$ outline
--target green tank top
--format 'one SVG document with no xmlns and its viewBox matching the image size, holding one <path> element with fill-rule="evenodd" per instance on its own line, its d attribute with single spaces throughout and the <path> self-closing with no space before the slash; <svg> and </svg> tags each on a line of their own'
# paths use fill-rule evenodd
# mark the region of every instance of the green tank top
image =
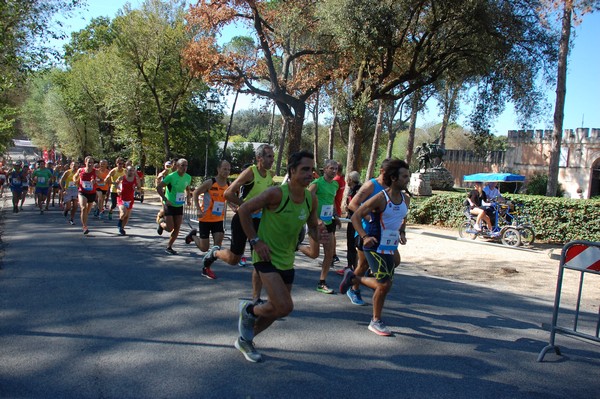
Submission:
<svg viewBox="0 0 600 399">
<path fill-rule="evenodd" d="M 334 201 L 339 185 L 337 181 L 333 180 L 331 182 L 327 182 L 322 176 L 311 183 L 317 185 L 316 195 L 318 202 L 318 217 L 322 220 L 325 225 L 331 224 L 333 220 L 334 210 Z"/>
<path fill-rule="evenodd" d="M 293 202 L 289 196 L 289 187 L 286 183 L 280 186 L 282 192 L 282 199 L 277 209 L 273 210 L 264 209 L 257 236 L 271 248 L 271 262 L 273 266 L 280 270 L 288 270 L 293 269 L 295 257 L 295 250 L 297 243 L 299 234 L 304 224 L 306 224 L 312 208 L 312 197 L 310 192 L 305 188 L 305 199 L 299 204 Z M 253 250 L 252 257 L 253 263 L 262 261 L 257 253 Z"/>
<path fill-rule="evenodd" d="M 165 197 L 171 202 L 173 207 L 182 207 L 186 202 L 187 196 L 186 189 L 191 183 L 191 176 L 185 172 L 181 177 L 177 171 L 166 176 L 163 180 L 163 182 L 166 186 Z"/>
<path fill-rule="evenodd" d="M 273 185 L 273 180 L 271 172 L 268 169 L 265 177 L 261 176 L 256 165 L 252 165 L 251 169 L 253 173 L 253 179 L 251 182 L 247 183 L 242 186 L 242 198 L 244 202 L 249 200 L 257 196 L 267 189 Z"/>
</svg>

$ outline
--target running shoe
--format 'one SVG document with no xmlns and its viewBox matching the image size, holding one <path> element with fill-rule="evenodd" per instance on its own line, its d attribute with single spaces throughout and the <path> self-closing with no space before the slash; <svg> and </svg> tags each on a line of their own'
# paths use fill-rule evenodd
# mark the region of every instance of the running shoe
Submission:
<svg viewBox="0 0 600 399">
<path fill-rule="evenodd" d="M 254 325 L 256 317 L 251 314 L 247 311 L 248 307 L 252 305 L 252 302 L 245 300 L 239 302 L 239 316 L 238 327 L 239 333 L 241 338 L 248 342 L 252 342 L 254 335 Z"/>
<path fill-rule="evenodd" d="M 161 224 L 159 222 L 157 229 L 157 233 L 160 235 L 162 235 L 164 229 L 163 228 Z M 109 219 L 111 218 L 109 213 Z"/>
<path fill-rule="evenodd" d="M 344 273 L 344 276 L 340 284 L 339 289 L 340 293 L 345 294 L 346 294 L 348 290 L 352 285 L 352 280 L 355 276 L 352 270 L 348 269 L 346 269 Z"/>
<path fill-rule="evenodd" d="M 368 329 L 378 335 L 383 336 L 390 336 L 391 332 L 382 320 L 371 320 L 370 325 L 369 323 Z"/>
<path fill-rule="evenodd" d="M 247 341 L 240 337 L 234 343 L 235 348 L 239 350 L 249 362 L 260 362 L 262 359 L 262 355 L 258 352 L 256 350 L 252 341 Z"/>
<path fill-rule="evenodd" d="M 70 225 L 74 225 L 74 220 L 72 219 L 70 219 L 69 222 Z"/>
<path fill-rule="evenodd" d="M 86 227 L 84 227 L 83 232 L 84 236 L 85 235 L 89 234 L 89 229 Z"/>
<path fill-rule="evenodd" d="M 326 283 L 319 283 L 317 286 L 316 290 L 319 292 L 326 294 L 333 294 L 334 292 L 334 290 L 328 287 Z"/>
<path fill-rule="evenodd" d="M 241 267 L 245 267 L 247 266 L 246 257 L 242 257 L 240 261 L 239 263 L 238 261 L 238 266 Z"/>
<path fill-rule="evenodd" d="M 366 303 L 362 300 L 360 290 L 354 290 L 350 288 L 346 293 L 350 300 L 352 304 L 359 306 L 364 306 L 365 304 Z"/>
<path fill-rule="evenodd" d="M 213 247 L 209 249 L 203 258 L 203 267 L 205 268 L 209 268 L 216 259 L 215 254 L 216 251 L 220 249 L 220 247 L 218 246 L 213 246 Z"/>
<path fill-rule="evenodd" d="M 122 227 L 120 228 L 119 229 L 119 234 L 123 236 L 127 235 L 126 234 L 126 232 Z"/>
<path fill-rule="evenodd" d="M 345 268 L 339 269 L 335 271 L 335 273 L 341 276 L 343 276 L 347 267 Z"/>
<path fill-rule="evenodd" d="M 197 231 L 196 229 L 192 229 L 190 233 L 187 234 L 185 238 L 185 242 L 186 244 L 190 244 L 193 240 L 193 235 L 194 237 L 197 233 Z"/>
<path fill-rule="evenodd" d="M 332 264 L 333 263 L 339 263 L 340 261 L 339 257 L 336 254 L 333 258 Z"/>
<path fill-rule="evenodd" d="M 204 267 L 202 270 L 202 271 L 201 275 L 209 279 L 213 280 L 217 278 L 217 277 L 214 272 L 209 268 L 211 267 Z"/>
<path fill-rule="evenodd" d="M 168 247 L 165 249 L 165 253 L 172 255 L 177 255 L 177 252 L 170 247 Z"/>
</svg>

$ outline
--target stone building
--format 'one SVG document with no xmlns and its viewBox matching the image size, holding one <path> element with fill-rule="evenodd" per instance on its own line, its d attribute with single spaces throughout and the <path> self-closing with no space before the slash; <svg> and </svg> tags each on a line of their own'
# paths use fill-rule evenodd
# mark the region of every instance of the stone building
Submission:
<svg viewBox="0 0 600 399">
<path fill-rule="evenodd" d="M 455 179 L 455 185 L 464 186 L 462 181 L 463 175 L 480 172 L 508 172 L 521 174 L 526 176 L 526 180 L 537 174 L 548 174 L 552 134 L 552 130 L 510 130 L 508 134 L 507 151 L 496 151 L 488 154 L 485 159 L 476 158 L 470 151 L 456 150 L 447 150 L 443 165 L 451 172 Z M 600 128 L 578 128 L 574 129 L 565 129 L 562 140 L 558 179 L 567 196 L 573 198 L 590 198 L 600 195 Z"/>
</svg>

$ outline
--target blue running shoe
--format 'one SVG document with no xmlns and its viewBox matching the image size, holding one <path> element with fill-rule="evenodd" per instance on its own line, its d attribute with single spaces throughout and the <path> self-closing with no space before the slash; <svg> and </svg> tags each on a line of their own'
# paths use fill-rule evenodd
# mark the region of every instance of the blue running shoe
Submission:
<svg viewBox="0 0 600 399">
<path fill-rule="evenodd" d="M 347 292 L 347 296 L 348 296 L 352 304 L 359 306 L 364 306 L 365 302 L 362 300 L 360 290 L 354 290 L 350 288 Z"/>
</svg>

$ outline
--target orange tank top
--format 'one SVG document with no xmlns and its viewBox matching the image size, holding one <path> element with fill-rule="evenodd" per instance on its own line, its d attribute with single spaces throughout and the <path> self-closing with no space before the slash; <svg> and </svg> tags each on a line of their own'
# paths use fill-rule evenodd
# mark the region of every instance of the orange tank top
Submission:
<svg viewBox="0 0 600 399">
<path fill-rule="evenodd" d="M 219 185 L 215 178 L 212 178 L 213 184 L 204 195 L 205 200 L 203 202 L 202 207 L 206 214 L 198 221 L 205 222 L 219 222 L 224 220 L 225 212 L 225 200 L 224 193 L 229 185 L 229 181 L 224 187 Z"/>
</svg>

